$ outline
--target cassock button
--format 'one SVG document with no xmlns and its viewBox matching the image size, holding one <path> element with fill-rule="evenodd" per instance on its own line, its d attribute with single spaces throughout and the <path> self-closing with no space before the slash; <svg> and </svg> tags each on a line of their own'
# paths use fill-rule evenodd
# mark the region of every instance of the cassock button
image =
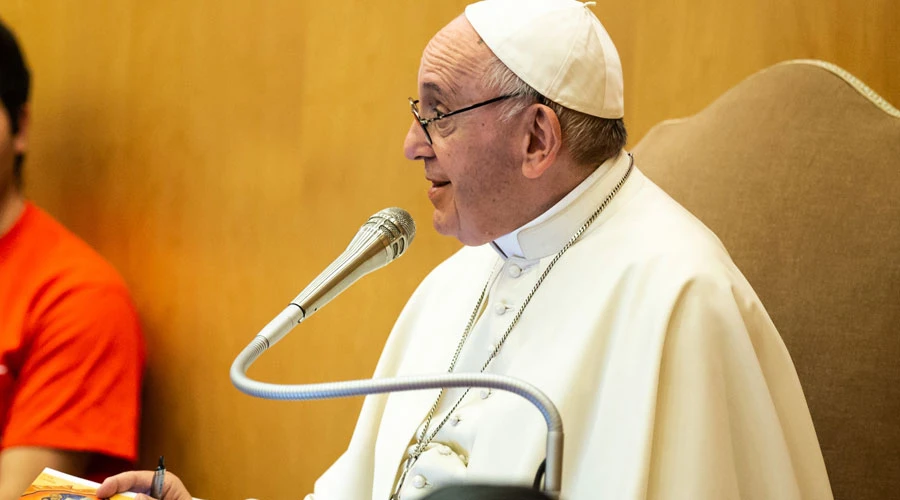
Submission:
<svg viewBox="0 0 900 500">
<path fill-rule="evenodd" d="M 513 278 L 518 278 L 522 273 L 522 268 L 515 264 L 513 264 L 509 267 L 508 271 L 509 275 Z"/>
<path fill-rule="evenodd" d="M 499 304 L 495 306 L 495 312 L 497 315 L 501 315 L 505 314 L 507 310 L 507 306 L 504 304 Z"/>
<path fill-rule="evenodd" d="M 450 421 L 450 422 L 452 426 L 456 426 L 460 423 L 461 419 L 460 413 L 459 415 L 458 413 L 453 415 Z"/>
<path fill-rule="evenodd" d="M 480 392 L 480 396 L 483 400 L 488 398 L 491 394 L 491 389 L 482 389 Z"/>
<path fill-rule="evenodd" d="M 427 483 L 427 481 L 425 477 L 421 475 L 417 475 L 413 478 L 412 483 L 413 487 L 417 489 L 420 489 L 425 487 Z"/>
</svg>

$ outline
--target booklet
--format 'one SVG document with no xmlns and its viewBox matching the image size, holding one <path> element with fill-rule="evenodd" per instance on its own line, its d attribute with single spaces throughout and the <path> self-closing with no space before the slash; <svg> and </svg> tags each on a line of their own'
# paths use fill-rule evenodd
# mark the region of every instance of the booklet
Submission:
<svg viewBox="0 0 900 500">
<path fill-rule="evenodd" d="M 41 473 L 20 497 L 20 499 L 37 500 L 99 500 L 95 493 L 100 484 L 88 480 L 60 472 L 50 468 L 45 468 Z M 135 493 L 122 493 L 109 498 L 113 500 L 122 500 L 136 497 Z"/>
</svg>

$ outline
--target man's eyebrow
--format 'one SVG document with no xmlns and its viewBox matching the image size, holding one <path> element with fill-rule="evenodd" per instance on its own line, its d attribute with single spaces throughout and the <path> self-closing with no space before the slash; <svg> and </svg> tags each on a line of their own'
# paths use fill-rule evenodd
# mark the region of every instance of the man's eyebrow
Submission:
<svg viewBox="0 0 900 500">
<path fill-rule="evenodd" d="M 435 93 L 442 97 L 444 97 L 444 92 L 442 88 L 437 84 L 432 82 L 425 82 L 423 85 L 424 88 L 430 90 Z"/>
<path fill-rule="evenodd" d="M 451 88 L 446 89 L 434 82 L 426 82 L 422 84 L 424 89 L 430 90 L 438 96 L 441 100 L 445 100 L 453 98 L 457 93 Z"/>
</svg>

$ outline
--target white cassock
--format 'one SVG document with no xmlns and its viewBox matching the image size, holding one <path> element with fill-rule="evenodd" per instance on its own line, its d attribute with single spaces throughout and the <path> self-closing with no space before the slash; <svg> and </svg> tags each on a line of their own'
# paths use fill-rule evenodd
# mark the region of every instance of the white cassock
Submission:
<svg viewBox="0 0 900 500">
<path fill-rule="evenodd" d="M 578 242 L 565 253 L 540 286 L 488 371 L 527 380 L 548 395 L 561 411 L 565 434 L 562 499 L 831 499 L 832 495 L 810 415 L 788 352 L 761 303 L 716 236 L 635 168 L 618 194 Z M 628 169 L 630 157 L 624 153 L 606 163 L 550 211 L 500 244 L 464 248 L 434 269 L 411 297 L 390 335 L 374 374 L 375 378 L 445 372 L 485 282 L 495 276 L 455 371 L 478 371 L 549 262 L 609 194 Z M 530 484 L 545 453 L 546 426 L 537 409 L 513 394 L 472 389 L 404 480 L 401 499 L 412 500 L 453 481 Z M 437 396 L 436 390 L 367 397 L 348 449 L 315 484 L 315 500 L 389 499 L 410 444 Z M 463 390 L 448 391 L 431 426 L 441 421 Z M 500 246 L 513 256 L 501 256 Z"/>
</svg>

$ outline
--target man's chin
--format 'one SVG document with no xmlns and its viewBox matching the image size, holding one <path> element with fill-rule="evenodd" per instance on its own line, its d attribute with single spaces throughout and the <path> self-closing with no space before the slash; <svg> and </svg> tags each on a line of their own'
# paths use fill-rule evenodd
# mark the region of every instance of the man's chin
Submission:
<svg viewBox="0 0 900 500">
<path fill-rule="evenodd" d="M 433 219 L 432 221 L 435 231 L 444 236 L 457 237 L 458 225 L 450 223 L 447 219 L 446 215 L 436 208 L 433 214 Z"/>
<path fill-rule="evenodd" d="M 453 215 L 445 213 L 436 209 L 433 214 L 433 228 L 441 235 L 454 238 L 464 245 L 469 246 L 480 246 L 491 241 L 491 239 L 479 234 L 473 234 L 469 231 L 463 231 L 460 226 L 458 218 Z"/>
<path fill-rule="evenodd" d="M 455 238 L 465 245 L 466 243 L 466 238 L 461 233 L 457 218 L 445 213 L 440 210 L 436 209 L 433 214 L 433 226 L 436 231 L 443 236 Z"/>
</svg>

